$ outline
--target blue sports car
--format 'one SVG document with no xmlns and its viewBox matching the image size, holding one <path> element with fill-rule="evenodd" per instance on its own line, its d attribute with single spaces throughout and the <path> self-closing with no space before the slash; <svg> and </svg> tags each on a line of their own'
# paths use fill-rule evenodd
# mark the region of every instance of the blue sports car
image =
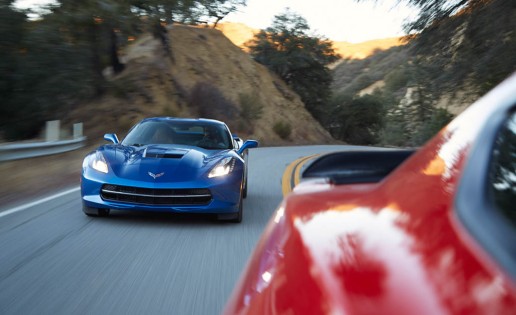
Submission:
<svg viewBox="0 0 516 315">
<path fill-rule="evenodd" d="M 121 143 L 115 134 L 106 134 L 103 138 L 114 143 L 101 146 L 86 156 L 82 164 L 81 191 L 84 214 L 91 216 L 108 216 L 111 210 L 134 210 L 189 213 L 209 213 L 216 214 L 218 219 L 242 222 L 242 199 L 247 195 L 247 178 L 246 149 L 258 147 L 258 141 L 250 140 L 243 143 L 238 137 L 233 137 L 226 124 L 217 120 L 172 118 L 159 117 L 145 119 L 134 126 Z"/>
</svg>

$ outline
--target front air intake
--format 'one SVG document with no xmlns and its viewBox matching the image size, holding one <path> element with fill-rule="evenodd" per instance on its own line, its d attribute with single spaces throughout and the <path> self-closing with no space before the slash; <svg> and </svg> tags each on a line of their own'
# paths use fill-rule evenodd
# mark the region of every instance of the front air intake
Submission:
<svg viewBox="0 0 516 315">
<path fill-rule="evenodd" d="M 124 186 L 107 184 L 102 186 L 101 192 L 101 196 L 103 200 L 123 202 L 150 205 L 206 205 L 213 199 L 210 190 L 204 188 L 182 189 L 156 189 Z"/>
</svg>

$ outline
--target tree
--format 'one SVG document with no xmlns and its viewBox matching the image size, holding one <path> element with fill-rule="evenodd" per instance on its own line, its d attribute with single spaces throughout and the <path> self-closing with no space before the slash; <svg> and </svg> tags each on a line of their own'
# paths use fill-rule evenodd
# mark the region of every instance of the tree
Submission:
<svg viewBox="0 0 516 315">
<path fill-rule="evenodd" d="M 398 3 L 405 2 L 419 9 L 419 13 L 415 20 L 407 23 L 406 27 L 407 31 L 419 32 L 430 27 L 433 23 L 438 23 L 443 20 L 465 8 L 480 5 L 486 2 L 486 0 L 434 0 L 430 1 L 426 0 L 397 0 Z M 369 0 L 355 0 L 358 2 L 371 1 Z M 371 0 L 376 2 L 381 1 L 381 0 Z"/>
<path fill-rule="evenodd" d="M 209 19 L 215 19 L 212 23 L 214 29 L 219 22 L 223 19 L 229 14 L 236 11 L 239 6 L 246 6 L 246 0 L 200 0 L 200 10 L 201 14 L 205 16 Z"/>
<path fill-rule="evenodd" d="M 131 3 L 126 0 L 105 0 L 101 1 L 91 0 L 80 1 L 72 0 L 59 0 L 57 4 L 51 8 L 51 14 L 44 16 L 46 22 L 55 24 L 65 40 L 74 46 L 84 46 L 82 55 L 86 56 L 93 74 L 92 83 L 97 96 L 103 94 L 105 87 L 105 79 L 102 71 L 109 65 L 115 74 L 120 73 L 124 68 L 117 53 L 121 45 L 125 44 L 125 38 L 130 35 L 134 35 L 138 30 L 139 21 L 131 10 Z"/>
<path fill-rule="evenodd" d="M 418 146 L 422 145 L 441 130 L 445 126 L 453 119 L 453 115 L 449 113 L 446 109 L 440 108 L 433 108 L 430 115 L 429 120 L 422 123 L 416 131 L 412 138 L 411 145 Z"/>
<path fill-rule="evenodd" d="M 176 22 L 196 25 L 202 23 L 208 24 L 214 18 L 213 28 L 228 14 L 237 10 L 238 6 L 246 6 L 246 0 L 127 0 L 131 3 L 132 12 L 141 18 L 142 20 L 146 20 L 150 32 L 157 38 L 161 40 L 164 49 L 167 55 L 173 59 L 168 38 L 166 25 L 171 25 Z"/>
<path fill-rule="evenodd" d="M 0 82 L 0 137 L 7 140 L 16 140 L 36 137 L 46 119 L 63 119 L 67 112 L 85 100 L 102 96 L 110 86 L 104 73 L 109 66 L 114 74 L 120 73 L 124 68 L 117 52 L 127 43 L 128 36 L 135 36 L 148 30 L 149 24 L 157 30 L 162 39 L 168 39 L 168 35 L 163 33 L 166 23 L 208 13 L 200 9 L 205 5 L 221 4 L 225 9 L 219 12 L 216 5 L 211 7 L 212 11 L 222 15 L 225 10 L 234 10 L 236 5 L 246 1 L 228 0 L 145 0 L 60 0 L 39 13 L 40 18 L 35 21 L 28 20 L 25 12 L 18 12 L 12 5 L 15 0 L 0 0 Z M 167 41 L 164 47 L 169 48 Z"/>
<path fill-rule="evenodd" d="M 332 110 L 328 116 L 327 124 L 330 128 L 331 134 L 336 138 L 352 144 L 363 145 L 368 145 L 377 143 L 379 139 L 379 132 L 383 124 L 384 109 L 380 98 L 376 95 L 366 95 L 357 97 L 353 97 L 345 95 L 338 95 L 332 99 L 331 106 Z"/>
<path fill-rule="evenodd" d="M 18 104 L 13 100 L 16 96 L 18 88 L 20 59 L 24 52 L 23 40 L 27 21 L 25 14 L 14 10 L 11 5 L 15 0 L 0 0 L 0 73 L 3 73 L 0 77 L 0 135 L 8 139 L 13 139 L 16 132 L 14 128 L 22 122 L 18 120 L 22 117 L 16 113 L 20 108 Z"/>
<path fill-rule="evenodd" d="M 435 108 L 436 102 L 444 95 L 460 102 L 461 91 L 481 96 L 516 70 L 516 32 L 516 2 L 504 0 L 454 0 L 450 1 L 440 0 L 431 1 L 417 0 L 398 0 L 414 6 L 420 10 L 418 17 L 406 25 L 406 30 L 410 33 L 406 47 L 408 56 L 403 77 L 394 71 L 390 77 L 385 77 L 387 90 L 392 90 L 404 84 L 413 89 L 413 101 L 403 109 L 404 117 L 387 116 L 385 128 L 396 132 L 382 132 L 382 141 L 393 138 L 403 141 L 400 135 L 403 129 L 407 130 L 406 145 L 420 145 L 447 123 L 451 118 L 451 113 Z M 400 121 L 404 121 L 404 126 L 395 128 Z M 396 134 L 391 138 L 389 134 Z M 391 80 L 397 78 L 403 80 Z"/>
<path fill-rule="evenodd" d="M 37 136 L 45 120 L 62 118 L 63 109 L 70 105 L 72 99 L 91 95 L 91 77 L 86 61 L 82 56 L 85 47 L 78 45 L 64 36 L 60 24 L 56 23 L 51 19 L 44 19 L 36 21 L 27 20 L 25 14 L 12 9 L 9 1 L 1 4 L 0 30 L 2 41 L 0 52 L 0 66 L 3 75 L 0 80 L 1 107 L 0 112 L 0 131 L 6 140 L 15 140 L 29 138 Z"/>
<path fill-rule="evenodd" d="M 486 0 L 435 0 L 431 1 L 421 0 L 404 0 L 419 8 L 420 12 L 416 20 L 407 24 L 407 30 L 419 32 L 429 27 L 433 24 L 441 21 L 456 13 L 460 10 L 468 6 L 474 6 Z"/>
<path fill-rule="evenodd" d="M 247 45 L 253 58 L 258 62 L 266 66 L 281 77 L 295 92 L 299 94 L 307 109 L 316 119 L 321 119 L 324 106 L 328 101 L 331 94 L 330 85 L 332 81 L 332 76 L 327 66 L 341 57 L 335 52 L 330 41 L 326 39 L 307 35 L 310 28 L 305 19 L 287 9 L 285 13 L 275 16 L 272 26 L 260 31 Z"/>
</svg>

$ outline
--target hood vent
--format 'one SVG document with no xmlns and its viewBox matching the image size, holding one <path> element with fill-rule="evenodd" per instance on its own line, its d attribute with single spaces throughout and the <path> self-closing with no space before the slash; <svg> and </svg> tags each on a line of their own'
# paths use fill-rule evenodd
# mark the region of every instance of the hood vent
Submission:
<svg viewBox="0 0 516 315">
<path fill-rule="evenodd" d="M 181 159 L 186 153 L 186 151 L 182 150 L 168 150 L 152 149 L 148 149 L 146 148 L 143 153 L 143 158 L 155 158 L 176 159 Z"/>
<path fill-rule="evenodd" d="M 147 152 L 145 156 L 143 157 L 150 158 L 159 158 L 176 159 L 181 159 L 184 155 L 185 154 L 181 154 L 167 153 Z"/>
</svg>

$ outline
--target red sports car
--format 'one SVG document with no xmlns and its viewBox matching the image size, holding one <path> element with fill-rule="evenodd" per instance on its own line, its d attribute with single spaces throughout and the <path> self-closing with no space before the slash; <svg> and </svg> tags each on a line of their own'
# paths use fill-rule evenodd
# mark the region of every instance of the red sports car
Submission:
<svg viewBox="0 0 516 315">
<path fill-rule="evenodd" d="M 516 314 L 516 73 L 470 107 L 418 151 L 390 150 L 333 153 L 322 157 L 312 163 L 303 174 L 304 180 L 284 199 L 267 226 L 224 310 L 224 314 L 456 314 Z"/>
</svg>

